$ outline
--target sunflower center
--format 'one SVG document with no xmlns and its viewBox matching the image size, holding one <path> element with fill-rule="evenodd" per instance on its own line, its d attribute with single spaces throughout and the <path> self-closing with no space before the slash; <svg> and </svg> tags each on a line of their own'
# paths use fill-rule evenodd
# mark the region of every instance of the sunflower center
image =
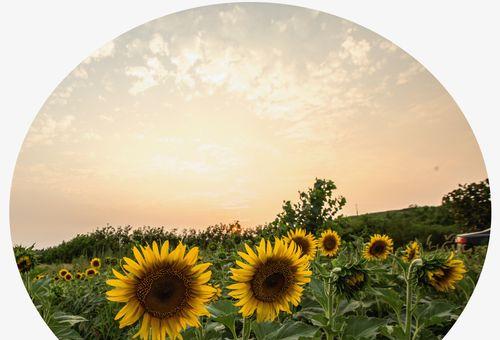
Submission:
<svg viewBox="0 0 500 340">
<path fill-rule="evenodd" d="M 164 318 L 173 316 L 186 305 L 190 294 L 190 281 L 183 273 L 169 267 L 164 267 L 144 277 L 138 284 L 136 294 L 137 298 L 145 309 L 153 316 L 159 318 Z"/>
<path fill-rule="evenodd" d="M 376 255 L 381 255 L 385 252 L 386 248 L 386 243 L 382 241 L 375 241 L 371 247 L 371 254 Z"/>
<path fill-rule="evenodd" d="M 337 245 L 337 241 L 334 236 L 329 236 L 325 238 L 323 242 L 324 249 L 330 251 L 335 249 Z"/>
<path fill-rule="evenodd" d="M 285 293 L 293 283 L 293 273 L 291 265 L 285 261 L 269 261 L 257 269 L 256 273 L 251 283 L 252 290 L 256 299 L 267 302 L 271 302 L 275 301 Z"/>
<path fill-rule="evenodd" d="M 307 239 L 306 239 L 302 237 L 295 237 L 292 239 L 301 249 L 301 253 L 302 255 L 307 254 L 309 254 L 310 249 L 310 245 Z"/>
</svg>

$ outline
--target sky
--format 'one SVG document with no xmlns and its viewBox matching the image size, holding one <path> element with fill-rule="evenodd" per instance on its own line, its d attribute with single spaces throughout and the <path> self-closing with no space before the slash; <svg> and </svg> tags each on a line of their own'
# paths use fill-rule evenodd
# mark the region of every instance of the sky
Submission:
<svg viewBox="0 0 500 340">
<path fill-rule="evenodd" d="M 356 24 L 328 14 L 292 6 L 248 3 L 208 6 L 165 16 L 129 31 L 92 53 L 65 78 L 47 100 L 35 119 L 26 137 L 16 165 L 12 188 L 10 217 L 14 244 L 50 246 L 105 225 L 162 226 L 169 228 L 201 228 L 221 222 L 240 221 L 243 226 L 252 227 L 272 221 L 280 211 L 283 200 L 297 201 L 297 190 L 306 190 L 318 178 L 332 179 L 348 203 L 341 213 L 348 215 L 403 208 L 412 205 L 439 205 L 443 195 L 464 183 L 478 181 L 487 177 L 481 153 L 467 121 L 449 94 L 423 66 L 391 42 Z"/>
</svg>

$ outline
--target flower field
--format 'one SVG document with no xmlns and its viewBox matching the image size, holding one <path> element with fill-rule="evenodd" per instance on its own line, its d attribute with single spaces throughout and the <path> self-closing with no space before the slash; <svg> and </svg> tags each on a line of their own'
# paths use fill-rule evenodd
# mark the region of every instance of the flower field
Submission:
<svg viewBox="0 0 500 340">
<path fill-rule="evenodd" d="M 396 249 L 390 235 L 374 235 L 365 239 L 355 237 L 345 242 L 335 230 L 325 230 L 315 235 L 302 229 L 291 229 L 281 237 L 247 239 L 239 243 L 235 237 L 222 247 L 201 248 L 177 242 L 153 242 L 132 247 L 124 257 L 78 258 L 67 264 L 41 264 L 33 267 L 28 253 L 19 257 L 19 267 L 29 294 L 44 320 L 59 339 L 119 339 L 137 337 L 144 339 L 184 338 L 190 339 L 439 339 L 445 335 L 465 306 L 477 282 L 486 251 L 485 246 L 458 253 L 452 246 L 429 247 L 416 240 Z"/>
<path fill-rule="evenodd" d="M 444 207 L 416 207 L 394 212 L 375 213 L 375 217 L 360 216 L 353 222 L 336 215 L 347 201 L 342 196 L 332 197 L 336 186 L 332 181 L 317 179 L 312 189 L 299 193 L 299 203 L 284 202 L 282 211 L 272 223 L 252 229 L 245 229 L 238 223 L 216 225 L 200 230 L 183 230 L 144 227 L 137 229 L 108 226 L 41 250 L 19 246 L 14 247 L 17 263 L 29 295 L 42 317 L 59 339 L 126 339 L 136 337 L 143 339 L 253 339 L 257 340 L 286 339 L 440 339 L 447 333 L 466 305 L 477 283 L 487 250 L 485 245 L 458 252 L 450 238 L 458 231 L 457 225 L 450 224 L 449 211 L 460 212 L 474 202 L 474 196 L 459 194 Z M 485 226 L 489 223 L 489 209 L 481 209 L 486 212 L 479 217 Z M 477 215 L 473 225 L 479 225 Z M 468 215 L 455 213 L 461 218 Z"/>
</svg>

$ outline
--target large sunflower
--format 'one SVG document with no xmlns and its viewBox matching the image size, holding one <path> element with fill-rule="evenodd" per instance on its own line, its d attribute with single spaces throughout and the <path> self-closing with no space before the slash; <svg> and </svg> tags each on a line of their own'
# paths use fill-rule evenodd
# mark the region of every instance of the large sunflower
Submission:
<svg viewBox="0 0 500 340">
<path fill-rule="evenodd" d="M 198 257 L 198 248 L 194 247 L 185 255 L 186 247 L 181 243 L 170 253 L 168 240 L 159 248 L 155 241 L 152 246 L 141 247 L 141 252 L 134 246 L 133 251 L 136 260 L 125 257 L 124 275 L 114 269 L 113 272 L 117 279 L 108 280 L 107 284 L 116 288 L 107 292 L 108 300 L 127 304 L 117 313 L 115 320 L 120 319 L 120 328 L 134 324 L 142 317 L 141 326 L 137 335 L 144 339 L 149 339 L 149 333 L 153 339 L 164 339 L 167 334 L 172 340 L 181 334 L 179 333 L 189 326 L 194 327 L 200 327 L 198 317 L 202 315 L 210 315 L 206 307 L 214 293 L 214 288 L 207 284 L 211 276 L 211 271 L 207 271 L 210 263 L 196 264 Z"/>
<path fill-rule="evenodd" d="M 411 243 L 407 245 L 403 255 L 402 258 L 405 262 L 411 262 L 415 259 L 420 257 L 420 247 L 418 243 L 419 242 L 413 241 Z"/>
<path fill-rule="evenodd" d="M 332 257 L 337 255 L 340 248 L 341 242 L 341 238 L 336 231 L 328 230 L 322 233 L 319 242 L 319 246 L 323 254 L 328 256 L 332 256 Z"/>
<path fill-rule="evenodd" d="M 256 311 L 258 322 L 274 320 L 281 310 L 290 313 L 290 302 L 295 306 L 299 304 L 303 290 L 302 286 L 310 281 L 311 273 L 307 256 L 302 256 L 300 248 L 294 242 L 290 243 L 281 239 L 276 239 L 273 247 L 270 242 L 262 239 L 256 252 L 245 243 L 246 252 L 237 252 L 247 263 L 235 261 L 240 268 L 233 268 L 231 278 L 238 283 L 227 286 L 231 291 L 229 295 L 238 300 L 234 305 L 242 308 L 238 311 L 245 317 L 250 317 Z"/>
<path fill-rule="evenodd" d="M 318 242 L 312 234 L 308 233 L 304 230 L 299 228 L 300 229 L 296 229 L 290 230 L 285 238 L 286 242 L 293 242 L 300 247 L 301 254 L 310 258 L 314 258 L 316 251 Z"/>
<path fill-rule="evenodd" d="M 458 281 L 462 280 L 464 276 L 463 274 L 467 272 L 464 264 L 462 260 L 453 259 L 455 253 L 451 252 L 449 257 L 442 265 L 435 269 L 427 271 L 427 277 L 428 283 L 438 291 L 441 292 L 446 292 L 455 289 L 455 285 Z"/>
<path fill-rule="evenodd" d="M 376 235 L 371 236 L 369 243 L 365 247 L 363 255 L 365 259 L 370 260 L 385 260 L 389 255 L 389 254 L 393 252 L 393 240 L 386 235 L 374 234 Z"/>
</svg>

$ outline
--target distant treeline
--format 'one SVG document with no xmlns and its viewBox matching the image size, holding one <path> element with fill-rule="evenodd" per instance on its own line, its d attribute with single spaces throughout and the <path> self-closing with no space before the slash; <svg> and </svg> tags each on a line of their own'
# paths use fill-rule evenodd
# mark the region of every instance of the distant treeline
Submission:
<svg viewBox="0 0 500 340">
<path fill-rule="evenodd" d="M 229 250 L 235 248 L 243 241 L 253 243 L 263 237 L 269 239 L 282 236 L 291 228 L 301 227 L 318 236 L 322 230 L 330 228 L 339 232 L 343 239 L 348 240 L 358 236 L 366 238 L 375 233 L 387 234 L 393 239 L 396 246 L 401 246 L 412 240 L 418 239 L 425 245 L 441 245 L 451 240 L 457 233 L 476 230 L 488 227 L 491 219 L 491 206 L 489 198 L 489 184 L 487 180 L 469 185 L 463 185 L 446 195 L 441 206 L 411 206 L 405 209 L 365 214 L 357 216 L 342 217 L 337 214 L 347 202 L 343 196 L 334 197 L 333 193 L 336 189 L 334 182 L 329 180 L 316 179 L 313 187 L 304 192 L 299 192 L 299 201 L 293 204 L 289 201 L 283 201 L 283 210 L 272 223 L 251 229 L 244 229 L 238 221 L 228 224 L 219 224 L 200 230 L 191 229 L 181 230 L 159 227 L 143 227 L 136 230 L 129 226 L 119 227 L 107 226 L 85 234 L 81 234 L 56 246 L 50 247 L 37 251 L 38 261 L 42 263 L 58 263 L 71 262 L 74 258 L 109 257 L 119 257 L 130 254 L 132 245 L 150 244 L 154 241 L 161 242 L 168 240 L 174 244 L 181 241 L 187 245 L 214 250 L 223 248 Z M 469 215 L 474 218 L 467 221 Z M 469 214 L 467 210 L 475 212 Z"/>
</svg>

